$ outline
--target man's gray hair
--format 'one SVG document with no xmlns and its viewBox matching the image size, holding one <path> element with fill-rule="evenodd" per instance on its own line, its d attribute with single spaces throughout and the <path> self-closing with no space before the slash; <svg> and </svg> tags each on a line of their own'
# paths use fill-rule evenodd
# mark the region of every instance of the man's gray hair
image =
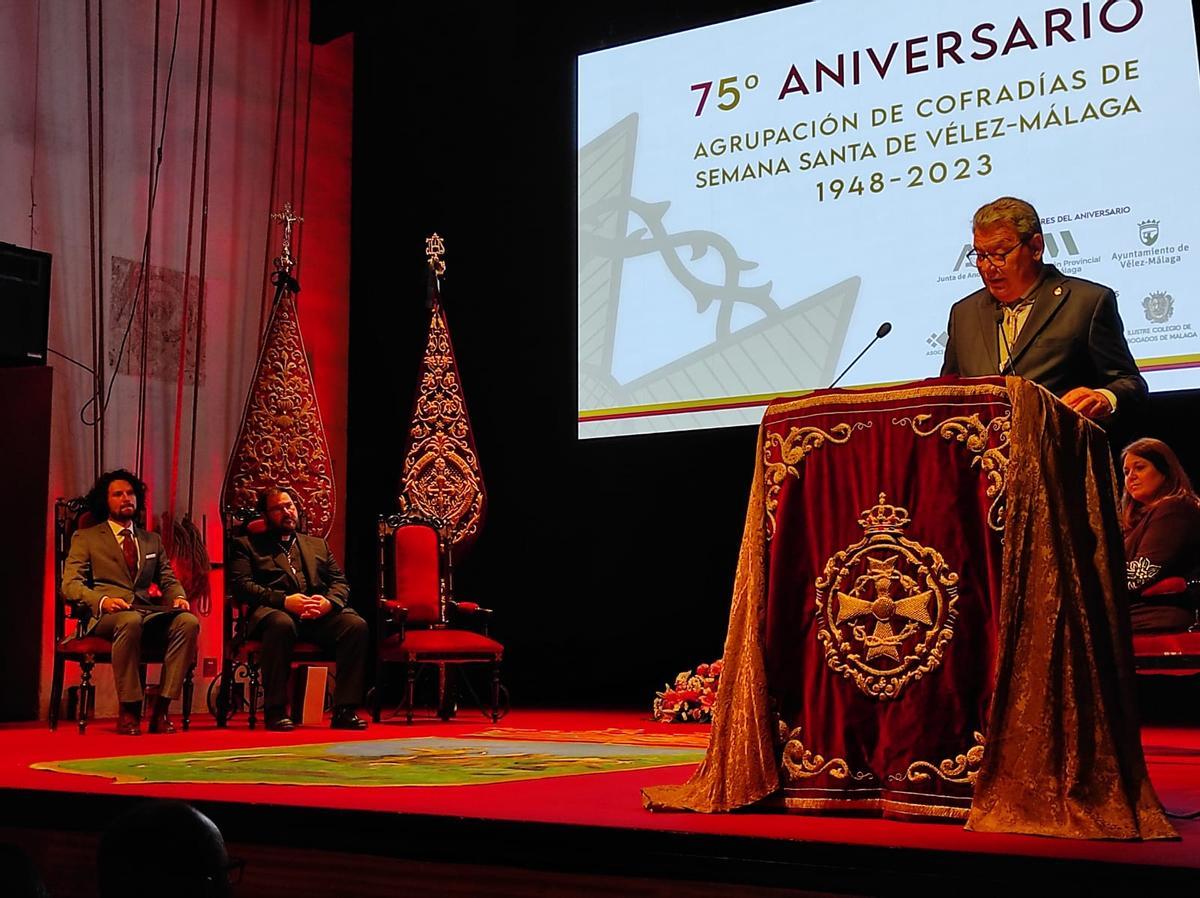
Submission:
<svg viewBox="0 0 1200 898">
<path fill-rule="evenodd" d="M 1013 197 L 1002 197 L 980 207 L 973 216 L 973 230 L 986 230 L 1001 224 L 1006 224 L 1014 228 L 1023 242 L 1042 232 L 1041 222 L 1037 212 L 1029 202 Z"/>
</svg>

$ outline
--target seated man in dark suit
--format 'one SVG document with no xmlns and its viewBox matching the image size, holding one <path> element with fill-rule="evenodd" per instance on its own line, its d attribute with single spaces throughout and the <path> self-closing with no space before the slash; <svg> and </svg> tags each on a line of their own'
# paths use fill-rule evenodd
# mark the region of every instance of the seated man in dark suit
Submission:
<svg viewBox="0 0 1200 898">
<path fill-rule="evenodd" d="M 1043 261 L 1044 243 L 1038 212 L 1027 202 L 1006 196 L 980 207 L 973 219 L 973 249 L 969 255 L 984 282 L 984 288 L 960 300 L 951 309 L 942 375 L 980 376 L 1012 373 L 1041 384 L 1081 415 L 1100 420 L 1145 397 L 1147 389 L 1126 342 L 1114 292 L 1099 284 L 1067 276 Z"/>
<path fill-rule="evenodd" d="M 112 640 L 112 667 L 121 708 L 117 731 L 123 735 L 139 735 L 143 689 L 139 673 L 142 649 L 149 641 L 166 647 L 159 693 L 149 728 L 152 733 L 172 733 L 175 729 L 168 715 L 170 702 L 180 695 L 185 678 L 195 661 L 199 621 L 189 610 L 189 603 L 166 555 L 160 536 L 135 526 L 134 517 L 145 500 L 145 484 L 129 471 L 118 470 L 103 474 L 89 494 L 88 503 L 101 524 L 74 532 L 64 569 L 62 591 L 68 599 L 85 602 L 93 612 L 85 634 Z M 162 597 L 155 599 L 150 596 L 150 586 L 157 585 Z"/>
<path fill-rule="evenodd" d="M 337 668 L 332 727 L 342 729 L 366 729 L 367 723 L 355 713 L 363 698 L 368 631 L 366 623 L 349 605 L 349 584 L 325 540 L 297 532 L 299 513 L 288 491 L 274 486 L 259 496 L 259 510 L 264 514 L 268 528 L 263 533 L 243 535 L 233 541 L 228 567 L 234 598 L 250 605 L 249 634 L 262 642 L 262 671 L 264 683 L 266 727 L 273 730 L 289 730 L 295 727 L 286 710 L 287 684 L 293 645 L 298 638 L 317 643 L 334 652 Z"/>
</svg>

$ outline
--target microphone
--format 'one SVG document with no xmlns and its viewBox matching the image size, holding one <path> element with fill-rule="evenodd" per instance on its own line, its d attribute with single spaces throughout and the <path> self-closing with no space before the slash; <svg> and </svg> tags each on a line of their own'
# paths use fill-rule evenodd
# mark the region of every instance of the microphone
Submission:
<svg viewBox="0 0 1200 898">
<path fill-rule="evenodd" d="M 1003 342 L 1008 355 L 1008 359 L 1004 366 L 1000 367 L 1000 374 L 1009 374 L 1016 375 L 1014 361 L 1012 352 L 1012 348 L 1007 339 L 1007 335 L 1003 326 L 1004 314 L 1004 310 L 1001 306 L 996 309 L 995 320 L 998 331 Z"/>
<path fill-rule="evenodd" d="M 892 329 L 892 323 L 884 321 L 879 327 L 874 337 L 867 345 L 828 387 L 833 388 L 876 342 L 889 334 Z"/>
</svg>

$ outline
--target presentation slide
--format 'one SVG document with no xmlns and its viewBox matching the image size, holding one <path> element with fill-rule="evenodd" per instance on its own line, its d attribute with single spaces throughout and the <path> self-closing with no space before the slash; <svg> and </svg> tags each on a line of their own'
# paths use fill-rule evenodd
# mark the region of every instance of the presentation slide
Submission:
<svg viewBox="0 0 1200 898">
<path fill-rule="evenodd" d="M 1131 348 L 1153 390 L 1199 387 L 1200 181 L 1195 172 L 1200 132 L 1200 81 L 1193 14 L 1189 0 L 970 0 L 826 0 L 583 55 L 578 60 L 578 415 L 580 438 L 756 423 L 771 398 L 827 387 L 887 321 L 893 326 L 838 386 L 860 386 L 909 381 L 939 374 L 950 305 L 983 285 L 970 260 L 972 214 L 980 205 L 1005 195 L 1032 202 L 1042 219 L 1047 259 L 1065 273 L 1113 287 Z"/>
</svg>

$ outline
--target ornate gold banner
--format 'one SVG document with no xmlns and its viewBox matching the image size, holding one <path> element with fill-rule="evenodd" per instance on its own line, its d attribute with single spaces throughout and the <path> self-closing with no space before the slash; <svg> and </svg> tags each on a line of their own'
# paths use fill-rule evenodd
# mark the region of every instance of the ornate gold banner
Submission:
<svg viewBox="0 0 1200 898">
<path fill-rule="evenodd" d="M 235 445 L 227 469 L 222 495 L 222 507 L 228 509 L 254 506 L 259 491 L 269 486 L 285 486 L 306 516 L 308 533 L 325 538 L 332 528 L 336 509 L 336 492 L 328 444 L 319 409 L 313 376 L 304 347 L 294 297 L 285 292 L 275 305 L 270 318 Z"/>
<path fill-rule="evenodd" d="M 400 499 L 408 512 L 445 523 L 451 544 L 469 541 L 477 534 L 485 508 L 486 490 L 476 453 L 468 412 L 444 311 L 435 295 L 431 315 L 427 343 L 409 433 L 409 445 L 404 459 Z"/>
</svg>

